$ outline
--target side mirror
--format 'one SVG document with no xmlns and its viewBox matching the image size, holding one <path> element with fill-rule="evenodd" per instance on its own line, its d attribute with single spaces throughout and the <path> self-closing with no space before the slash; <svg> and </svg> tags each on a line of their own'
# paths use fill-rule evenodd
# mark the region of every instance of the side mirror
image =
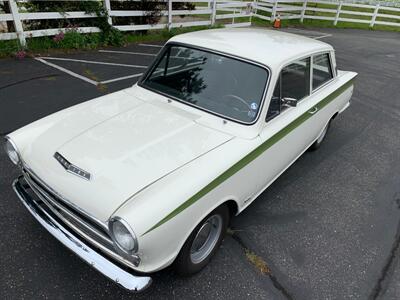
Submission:
<svg viewBox="0 0 400 300">
<path fill-rule="evenodd" d="M 296 107 L 297 105 L 297 99 L 288 97 L 285 97 L 281 99 L 281 103 L 284 105 L 290 106 L 292 107 Z"/>
</svg>

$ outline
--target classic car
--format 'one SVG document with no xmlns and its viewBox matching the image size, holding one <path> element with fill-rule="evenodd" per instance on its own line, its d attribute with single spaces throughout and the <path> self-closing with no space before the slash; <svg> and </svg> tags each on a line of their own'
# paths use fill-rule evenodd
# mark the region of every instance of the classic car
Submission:
<svg viewBox="0 0 400 300">
<path fill-rule="evenodd" d="M 6 138 L 5 148 L 12 162 L 23 172 L 13 183 L 14 190 L 28 210 L 55 238 L 104 275 L 129 290 L 141 291 L 151 284 L 151 273 L 173 265 L 178 274 L 189 275 L 200 271 L 209 261 L 220 245 L 231 217 L 241 212 L 307 149 L 317 149 L 323 141 L 333 119 L 348 107 L 353 90 L 353 80 L 357 73 L 337 70 L 334 48 L 322 41 L 278 31 L 259 29 L 212 29 L 174 36 L 165 44 L 150 67 L 137 83 L 129 88 L 97 98 L 55 113 L 11 133 Z"/>
</svg>

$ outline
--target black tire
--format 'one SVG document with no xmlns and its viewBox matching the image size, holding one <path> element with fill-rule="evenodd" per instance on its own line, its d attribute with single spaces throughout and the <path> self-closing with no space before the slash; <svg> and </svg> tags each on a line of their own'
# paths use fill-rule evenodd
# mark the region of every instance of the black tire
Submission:
<svg viewBox="0 0 400 300">
<path fill-rule="evenodd" d="M 311 145 L 309 149 L 310 151 L 314 151 L 320 148 L 321 145 L 325 139 L 329 131 L 331 123 L 332 120 L 331 119 L 325 127 L 324 126 L 324 131 L 322 131 L 322 132 L 315 142 Z M 322 135 L 322 140 L 321 138 Z"/>
<path fill-rule="evenodd" d="M 222 205 L 217 208 L 204 218 L 199 224 L 193 231 L 188 238 L 182 248 L 175 261 L 173 266 L 175 271 L 182 276 L 188 276 L 196 273 L 203 269 L 209 262 L 218 249 L 223 239 L 227 229 L 229 221 L 230 216 L 229 209 L 226 205 Z M 216 242 L 213 246 L 208 249 L 212 249 L 201 261 L 197 262 L 192 262 L 192 253 L 191 251 L 193 243 L 197 235 L 210 218 L 212 219 L 214 218 L 222 220 L 221 229 L 218 238 L 215 238 Z M 220 217 L 213 217 L 218 216 Z"/>
</svg>

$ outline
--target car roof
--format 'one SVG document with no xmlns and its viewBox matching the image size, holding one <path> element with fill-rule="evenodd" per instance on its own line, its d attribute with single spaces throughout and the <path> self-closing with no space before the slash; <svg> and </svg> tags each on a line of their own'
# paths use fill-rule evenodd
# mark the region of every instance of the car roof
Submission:
<svg viewBox="0 0 400 300">
<path fill-rule="evenodd" d="M 277 30 L 273 30 L 254 28 L 223 28 L 221 29 L 214 29 L 198 31 L 178 35 L 170 39 L 169 42 L 177 42 L 218 51 L 237 56 L 258 62 L 268 66 L 273 69 L 278 68 L 292 59 L 307 55 L 316 52 L 333 50 L 332 46 L 326 43 L 310 38 Z"/>
</svg>

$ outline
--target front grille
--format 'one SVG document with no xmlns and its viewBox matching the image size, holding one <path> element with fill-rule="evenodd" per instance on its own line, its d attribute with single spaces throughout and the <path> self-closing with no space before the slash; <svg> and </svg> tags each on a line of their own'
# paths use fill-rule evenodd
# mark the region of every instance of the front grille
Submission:
<svg viewBox="0 0 400 300">
<path fill-rule="evenodd" d="M 24 168 L 23 169 L 23 174 L 26 181 L 41 201 L 41 205 L 45 206 L 47 211 L 54 215 L 59 219 L 67 226 L 97 248 L 101 250 L 106 254 L 128 266 L 133 267 L 134 264 L 120 256 L 115 250 L 113 243 L 106 229 L 106 225 L 101 224 L 100 221 L 95 220 L 86 215 L 78 209 L 74 207 L 59 196 L 44 184 L 36 175 Z"/>
<path fill-rule="evenodd" d="M 49 209 L 66 223 L 66 225 L 72 225 L 96 241 L 108 247 L 113 245 L 112 241 L 105 229 L 105 225 L 103 226 L 92 220 L 64 201 L 48 188 L 34 175 L 25 169 L 23 171 L 25 179 L 35 193 Z"/>
</svg>

